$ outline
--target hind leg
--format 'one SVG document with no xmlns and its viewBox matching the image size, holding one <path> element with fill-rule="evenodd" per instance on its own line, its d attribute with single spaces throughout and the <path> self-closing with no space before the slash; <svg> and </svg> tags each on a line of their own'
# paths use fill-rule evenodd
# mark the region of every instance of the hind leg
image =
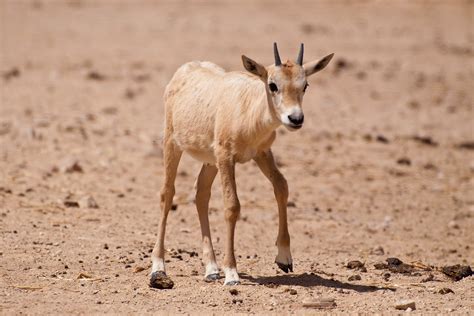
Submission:
<svg viewBox="0 0 474 316">
<path fill-rule="evenodd" d="M 213 248 L 209 224 L 208 210 L 212 184 L 218 171 L 216 166 L 204 164 L 198 177 L 197 183 L 196 204 L 201 228 L 203 248 L 203 262 L 205 265 L 205 281 L 213 281 L 219 279 L 219 272 Z"/>
<path fill-rule="evenodd" d="M 175 188 L 174 184 L 178 166 L 182 153 L 169 134 L 165 136 L 164 143 L 164 168 L 165 172 L 164 177 L 164 182 L 160 194 L 160 200 L 161 214 L 157 241 L 152 252 L 152 269 L 150 281 L 150 287 L 163 288 L 163 284 L 167 284 L 167 287 L 173 287 L 173 282 L 166 277 L 164 259 L 165 250 L 164 245 L 167 217 L 172 205 L 173 198 L 175 193 Z"/>
</svg>

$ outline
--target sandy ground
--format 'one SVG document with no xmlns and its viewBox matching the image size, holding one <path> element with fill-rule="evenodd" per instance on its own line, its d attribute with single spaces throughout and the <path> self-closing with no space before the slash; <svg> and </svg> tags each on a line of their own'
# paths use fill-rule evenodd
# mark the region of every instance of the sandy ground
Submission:
<svg viewBox="0 0 474 316">
<path fill-rule="evenodd" d="M 474 265 L 473 47 L 473 1 L 316 1 L 296 2 L 236 1 L 220 2 L 172 1 L 1 1 L 0 9 L 1 52 L 0 161 L 0 310 L 1 314 L 178 313 L 262 312 L 315 313 L 324 311 L 303 307 L 301 303 L 327 297 L 336 301 L 332 312 L 397 312 L 393 306 L 398 300 L 412 299 L 418 313 L 474 312 L 474 277 L 454 282 L 440 272 L 418 269 L 407 275 L 376 269 L 373 265 L 393 256 L 407 263 L 418 262 L 435 267 L 455 264 Z M 334 51 L 337 55 L 325 71 L 311 78 L 304 105 L 306 119 L 304 129 L 293 134 L 280 129 L 273 150 L 290 187 L 289 221 L 295 272 L 284 275 L 273 262 L 276 254 L 277 213 L 272 188 L 253 162 L 237 167 L 237 180 L 243 215 L 237 225 L 236 251 L 242 282 L 234 296 L 220 283 L 204 283 L 199 226 L 192 198 L 194 181 L 200 166 L 188 156 L 183 157 L 177 182 L 176 210 L 170 214 L 167 237 L 168 273 L 176 283 L 174 289 L 162 291 L 148 289 L 149 257 L 156 237 L 159 211 L 157 193 L 162 182 L 161 134 L 163 127 L 162 93 L 167 82 L 180 64 L 195 59 L 213 61 L 230 70 L 243 70 L 239 56 L 243 53 L 265 64 L 272 64 L 271 42 L 278 41 L 282 55 L 294 59 L 300 42 L 306 43 L 306 60 L 316 59 Z M 220 183 L 216 180 L 211 201 L 210 221 L 219 264 L 223 257 L 224 224 Z M 367 272 L 357 271 L 345 267 L 351 259 L 364 262 Z M 455 293 L 439 294 L 441 288 L 450 288 Z"/>
</svg>

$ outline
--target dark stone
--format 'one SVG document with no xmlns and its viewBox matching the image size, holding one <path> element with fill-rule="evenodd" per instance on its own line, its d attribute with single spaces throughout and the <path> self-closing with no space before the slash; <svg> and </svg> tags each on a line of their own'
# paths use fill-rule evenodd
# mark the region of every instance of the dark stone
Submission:
<svg viewBox="0 0 474 316">
<path fill-rule="evenodd" d="M 167 276 L 165 272 L 161 271 L 156 271 L 151 274 L 149 286 L 153 288 L 160 289 L 172 289 L 174 285 L 174 282 Z"/>
<path fill-rule="evenodd" d="M 352 269 L 360 269 L 364 267 L 364 263 L 361 263 L 363 262 L 357 260 L 353 260 L 353 261 L 348 262 L 346 266 L 347 268 Z"/>
<path fill-rule="evenodd" d="M 359 275 L 353 275 L 349 277 L 348 280 L 351 281 L 361 280 L 361 276 Z"/>
<path fill-rule="evenodd" d="M 237 289 L 233 288 L 234 289 L 230 289 L 229 292 L 231 295 L 238 295 L 239 293 Z"/>
<path fill-rule="evenodd" d="M 456 265 L 450 266 L 446 266 L 442 268 L 442 272 L 449 277 L 456 281 L 458 281 L 466 277 L 473 275 L 473 272 L 470 266 L 462 266 L 458 264 Z"/>
<path fill-rule="evenodd" d="M 388 264 L 388 265 L 395 266 L 403 264 L 403 263 L 400 259 L 396 258 L 387 258 L 386 260 Z"/>
<path fill-rule="evenodd" d="M 454 291 L 452 289 L 448 288 L 443 288 L 439 290 L 439 293 L 443 295 L 451 293 L 455 294 L 454 293 Z"/>
</svg>

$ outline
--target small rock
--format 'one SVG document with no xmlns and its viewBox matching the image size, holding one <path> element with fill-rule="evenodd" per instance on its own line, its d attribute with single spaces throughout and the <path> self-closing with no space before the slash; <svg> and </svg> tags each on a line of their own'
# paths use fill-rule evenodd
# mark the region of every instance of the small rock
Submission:
<svg viewBox="0 0 474 316">
<path fill-rule="evenodd" d="M 230 289 L 229 292 L 231 295 L 238 295 L 239 293 L 237 289 L 233 288 L 234 289 Z"/>
<path fill-rule="evenodd" d="M 474 150 L 474 141 L 465 141 L 467 142 L 463 142 L 456 145 L 457 148 L 462 149 L 470 150 Z"/>
<path fill-rule="evenodd" d="M 290 289 L 289 292 L 290 295 L 296 295 L 297 293 L 298 292 L 294 289 Z"/>
<path fill-rule="evenodd" d="M 388 264 L 388 269 L 392 272 L 404 274 L 411 274 L 414 270 L 415 269 L 411 266 L 402 262 L 400 259 L 396 258 L 387 258 L 386 260 Z"/>
<path fill-rule="evenodd" d="M 92 196 L 85 196 L 79 200 L 79 204 L 81 208 L 92 208 L 96 209 L 99 208 L 98 204 Z"/>
<path fill-rule="evenodd" d="M 427 163 L 422 167 L 426 170 L 438 170 L 438 168 L 432 163 L 429 162 Z"/>
<path fill-rule="evenodd" d="M 262 284 L 266 287 L 271 288 L 277 288 L 279 285 L 272 282 L 268 282 L 270 283 L 266 283 Z"/>
<path fill-rule="evenodd" d="M 340 73 L 343 70 L 352 67 L 352 65 L 344 58 L 339 58 L 335 61 L 334 72 L 336 75 Z"/>
<path fill-rule="evenodd" d="M 160 271 L 156 272 L 153 272 L 150 279 L 150 283 L 149 286 L 153 288 L 160 289 L 172 289 L 174 285 L 174 283 L 164 272 Z"/>
<path fill-rule="evenodd" d="M 79 203 L 75 201 L 70 200 L 66 200 L 63 202 L 64 206 L 65 206 L 69 208 L 77 208 L 79 207 Z"/>
<path fill-rule="evenodd" d="M 352 269 L 360 269 L 360 268 L 364 267 L 364 263 L 361 263 L 363 262 L 357 260 L 353 260 L 353 261 L 348 262 L 346 266 L 347 268 Z"/>
<path fill-rule="evenodd" d="M 11 69 L 2 73 L 2 77 L 3 77 L 5 81 L 7 81 L 13 78 L 21 76 L 20 75 L 20 70 L 17 68 L 15 67 Z"/>
<path fill-rule="evenodd" d="M 101 81 L 105 80 L 107 78 L 104 75 L 96 71 L 90 71 L 86 76 L 86 78 L 90 80 Z"/>
<path fill-rule="evenodd" d="M 455 294 L 454 293 L 454 291 L 452 289 L 448 288 L 443 288 L 439 290 L 439 293 L 443 295 L 451 293 Z"/>
<path fill-rule="evenodd" d="M 410 300 L 402 300 L 398 302 L 397 302 L 395 306 L 396 309 L 399 310 L 406 310 L 410 308 L 411 310 L 415 310 L 416 309 L 416 305 L 414 301 Z"/>
<path fill-rule="evenodd" d="M 412 138 L 413 140 L 425 145 L 432 146 L 438 146 L 438 143 L 434 141 L 431 137 L 427 136 L 413 136 Z"/>
<path fill-rule="evenodd" d="M 239 299 L 236 298 L 232 299 L 232 301 L 233 304 L 238 304 L 239 302 L 239 304 L 243 303 L 243 299 Z"/>
<path fill-rule="evenodd" d="M 82 167 L 80 164 L 77 160 L 68 160 L 64 162 L 63 162 L 60 168 L 61 172 L 66 173 L 73 173 L 75 172 L 82 173 L 84 172 Z"/>
<path fill-rule="evenodd" d="M 458 223 L 455 221 L 453 220 L 448 223 L 448 227 L 452 229 L 459 229 L 460 227 Z"/>
<path fill-rule="evenodd" d="M 145 270 L 146 268 L 142 266 L 136 266 L 133 271 L 134 273 L 138 273 Z"/>
<path fill-rule="evenodd" d="M 361 276 L 359 275 L 353 275 L 349 277 L 348 280 L 351 281 L 361 280 Z"/>
<path fill-rule="evenodd" d="M 458 281 L 466 277 L 473 275 L 473 272 L 470 266 L 462 266 L 458 264 L 456 265 L 450 266 L 446 266 L 442 268 L 442 272 L 449 277 L 456 281 Z"/>
<path fill-rule="evenodd" d="M 385 281 L 389 281 L 389 280 L 391 276 L 391 274 L 387 272 L 388 273 L 384 273 L 383 276 L 383 277 Z"/>
<path fill-rule="evenodd" d="M 3 192 L 7 194 L 12 194 L 12 190 L 8 188 L 2 187 L 0 187 L 0 192 Z"/>
<path fill-rule="evenodd" d="M 288 201 L 287 203 L 287 207 L 296 207 L 296 203 L 292 201 Z"/>
<path fill-rule="evenodd" d="M 396 258 L 387 258 L 386 261 L 388 264 L 389 265 L 397 266 L 403 264 L 403 263 L 400 259 Z"/>
<path fill-rule="evenodd" d="M 376 141 L 378 141 L 378 142 L 386 144 L 390 142 L 389 141 L 385 136 L 381 135 L 377 135 L 376 137 Z"/>
<path fill-rule="evenodd" d="M 171 207 L 171 211 L 176 211 L 178 208 L 178 204 L 173 203 Z"/>
<path fill-rule="evenodd" d="M 409 166 L 411 165 L 411 160 L 408 158 L 404 157 L 397 159 L 397 164 Z"/>
<path fill-rule="evenodd" d="M 383 247 L 379 246 L 375 248 L 371 251 L 372 254 L 377 255 L 384 255 L 385 253 Z"/>
<path fill-rule="evenodd" d="M 311 300 L 303 301 L 302 305 L 307 308 L 326 309 L 331 309 L 336 307 L 335 299 L 331 298 L 321 298 L 317 300 Z"/>
</svg>

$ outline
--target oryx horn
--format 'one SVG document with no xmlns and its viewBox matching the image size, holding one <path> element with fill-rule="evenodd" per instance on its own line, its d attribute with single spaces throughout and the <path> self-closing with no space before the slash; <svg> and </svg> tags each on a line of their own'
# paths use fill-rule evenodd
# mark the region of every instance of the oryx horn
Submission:
<svg viewBox="0 0 474 316">
<path fill-rule="evenodd" d="M 304 49 L 304 45 L 305 44 L 301 43 L 299 53 L 296 61 L 297 63 L 298 64 L 302 66 L 303 64 L 303 59 Z"/>
<path fill-rule="evenodd" d="M 274 50 L 274 54 L 275 62 L 275 66 L 281 66 L 281 61 L 278 50 L 276 42 L 275 41 L 273 46 Z"/>
</svg>

